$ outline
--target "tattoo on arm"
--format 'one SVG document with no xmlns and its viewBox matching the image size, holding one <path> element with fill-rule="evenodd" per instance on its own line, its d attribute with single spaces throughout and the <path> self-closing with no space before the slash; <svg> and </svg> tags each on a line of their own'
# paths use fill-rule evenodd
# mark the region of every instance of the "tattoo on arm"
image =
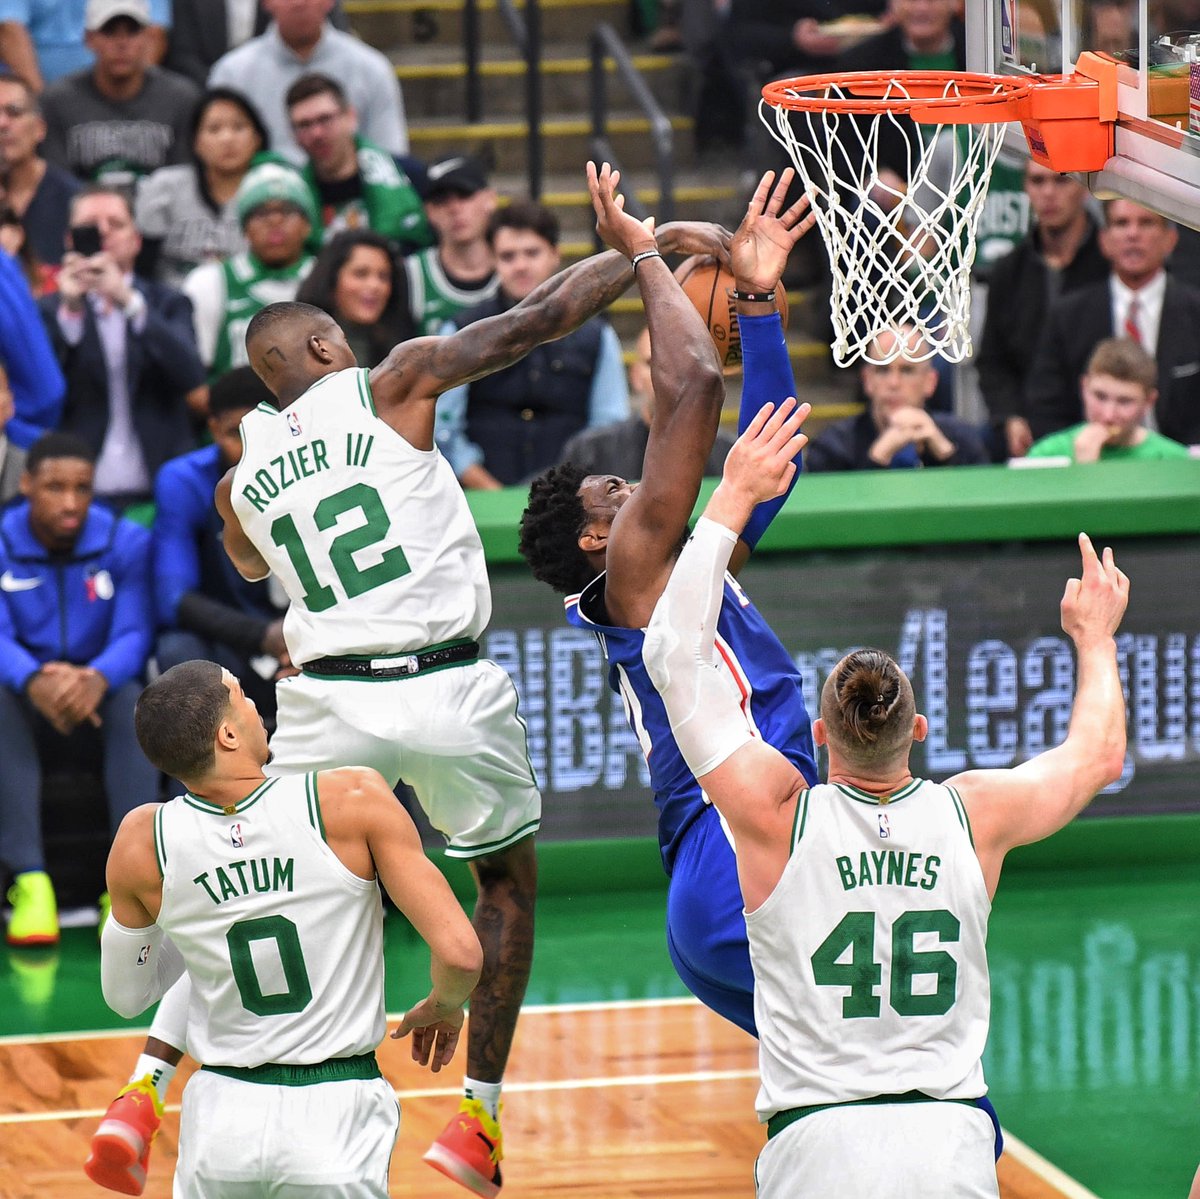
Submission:
<svg viewBox="0 0 1200 1199">
<path fill-rule="evenodd" d="M 631 284 L 631 268 L 623 255 L 611 250 L 568 268 L 535 289 L 526 299 L 506 313 L 471 324 L 439 343 L 428 361 L 429 371 L 448 388 L 473 380 L 515 362 L 539 344 L 565 336 L 613 302 Z"/>
</svg>

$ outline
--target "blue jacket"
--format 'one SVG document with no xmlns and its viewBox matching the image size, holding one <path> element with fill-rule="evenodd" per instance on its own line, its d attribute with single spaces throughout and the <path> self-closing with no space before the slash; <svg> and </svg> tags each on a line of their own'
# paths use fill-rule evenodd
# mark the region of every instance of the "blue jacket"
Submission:
<svg viewBox="0 0 1200 1199">
<path fill-rule="evenodd" d="M 54 556 L 35 537 L 29 523 L 29 501 L 22 501 L 0 516 L 0 683 L 18 692 L 45 661 L 60 661 L 89 666 L 103 674 L 113 689 L 141 675 L 150 652 L 153 624 L 150 575 L 151 545 L 149 532 L 97 505 L 91 507 L 73 551 Z"/>
<path fill-rule="evenodd" d="M 223 523 L 215 508 L 214 492 L 224 470 L 217 445 L 210 445 L 166 462 L 155 481 L 156 510 L 153 531 L 155 569 L 153 583 L 158 625 L 167 628 L 181 627 L 179 606 L 186 593 L 197 592 L 268 623 L 279 615 L 270 601 L 267 582 L 250 583 L 240 577 L 225 551 L 222 540 Z"/>
<path fill-rule="evenodd" d="M 63 409 L 65 381 L 37 306 L 16 260 L 0 250 L 0 362 L 7 372 L 14 399 L 14 415 L 4 430 L 13 444 L 26 449 L 43 433 L 58 427 Z"/>
</svg>

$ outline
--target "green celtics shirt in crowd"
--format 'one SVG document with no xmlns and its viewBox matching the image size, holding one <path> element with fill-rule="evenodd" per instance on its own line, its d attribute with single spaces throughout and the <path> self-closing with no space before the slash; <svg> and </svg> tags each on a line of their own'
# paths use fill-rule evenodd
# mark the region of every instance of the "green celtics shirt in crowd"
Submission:
<svg viewBox="0 0 1200 1199">
<path fill-rule="evenodd" d="M 183 290 L 193 302 L 193 319 L 199 351 L 212 379 L 234 368 L 249 364 L 245 348 L 245 331 L 254 315 L 269 303 L 294 300 L 299 287 L 311 268 L 314 258 L 306 255 L 293 264 L 282 268 L 268 268 L 248 250 L 223 261 L 203 264 L 188 275 Z"/>
<path fill-rule="evenodd" d="M 435 239 L 426 217 L 423 204 L 412 182 L 390 153 L 356 136 L 355 141 L 358 166 L 358 175 L 345 183 L 345 199 L 334 198 L 343 188 L 342 184 L 320 186 L 310 160 L 301 173 L 313 194 L 324 228 L 314 230 L 313 239 L 317 246 L 342 230 L 366 228 L 408 247 L 431 246 Z"/>
<path fill-rule="evenodd" d="M 1025 235 L 1029 227 L 1031 216 L 1029 199 L 1024 189 L 1024 168 L 1012 165 L 1002 160 L 997 160 L 990 179 L 977 233 L 975 271 L 986 274 L 996 261 L 1008 254 Z"/>
<path fill-rule="evenodd" d="M 1154 431 L 1147 430 L 1145 438 L 1137 444 L 1129 446 L 1106 446 L 1101 449 L 1100 461 L 1139 461 L 1184 458 L 1190 457 L 1187 447 Z M 1046 436 L 1033 444 L 1027 453 L 1029 458 L 1067 457 L 1074 461 L 1075 454 L 1074 447 L 1075 440 L 1084 427 L 1082 423 Z"/>
<path fill-rule="evenodd" d="M 414 321 L 424 335 L 436 335 L 447 321 L 451 320 L 461 312 L 494 297 L 499 284 L 498 277 L 494 274 L 479 286 L 467 287 L 456 284 L 447 274 L 442 266 L 436 246 L 431 246 L 407 257 L 405 263 L 408 280 L 410 308 Z"/>
</svg>

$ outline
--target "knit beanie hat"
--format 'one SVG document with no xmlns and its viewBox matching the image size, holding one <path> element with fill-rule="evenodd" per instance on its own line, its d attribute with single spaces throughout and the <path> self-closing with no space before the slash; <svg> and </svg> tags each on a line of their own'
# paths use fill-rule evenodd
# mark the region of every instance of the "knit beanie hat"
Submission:
<svg viewBox="0 0 1200 1199">
<path fill-rule="evenodd" d="M 235 204 L 239 222 L 243 227 L 253 210 L 267 203 L 282 201 L 295 205 L 314 228 L 319 222 L 316 204 L 312 192 L 298 171 L 289 165 L 272 158 L 263 158 L 256 161 L 246 173 L 235 195 Z"/>
</svg>

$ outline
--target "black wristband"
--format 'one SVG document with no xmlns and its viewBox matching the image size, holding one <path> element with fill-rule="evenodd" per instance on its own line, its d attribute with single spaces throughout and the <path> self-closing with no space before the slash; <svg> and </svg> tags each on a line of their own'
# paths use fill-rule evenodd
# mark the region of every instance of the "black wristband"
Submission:
<svg viewBox="0 0 1200 1199">
<path fill-rule="evenodd" d="M 747 292 L 741 291 L 735 288 L 732 293 L 734 300 L 744 302 L 753 302 L 770 303 L 775 301 L 776 297 L 776 293 L 774 289 L 767 292 Z"/>
<path fill-rule="evenodd" d="M 642 251 L 632 256 L 631 261 L 631 265 L 635 273 L 638 265 L 643 261 L 652 258 L 662 258 L 661 252 L 656 249 Z"/>
</svg>

